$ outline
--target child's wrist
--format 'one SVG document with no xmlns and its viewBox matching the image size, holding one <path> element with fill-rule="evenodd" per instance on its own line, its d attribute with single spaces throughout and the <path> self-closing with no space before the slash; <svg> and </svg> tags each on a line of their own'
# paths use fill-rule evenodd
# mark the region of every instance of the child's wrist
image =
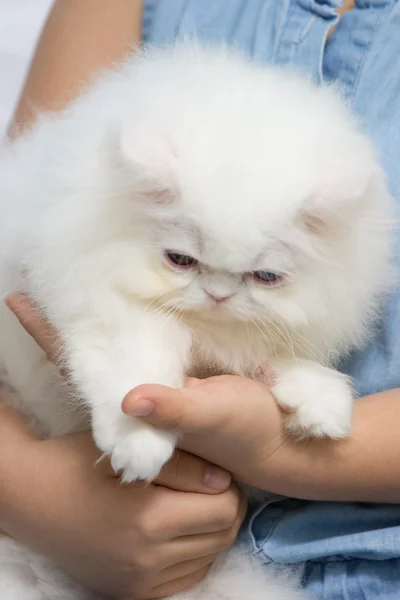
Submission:
<svg viewBox="0 0 400 600">
<path fill-rule="evenodd" d="M 335 452 L 331 450 L 335 442 L 328 440 L 310 440 L 300 441 L 293 438 L 288 435 L 284 435 L 280 444 L 277 444 L 276 450 L 270 455 L 256 476 L 257 481 L 254 481 L 254 485 L 269 492 L 285 496 L 311 500 L 323 500 L 324 486 L 319 474 L 329 472 L 328 462 L 332 466 L 332 462 Z"/>
</svg>

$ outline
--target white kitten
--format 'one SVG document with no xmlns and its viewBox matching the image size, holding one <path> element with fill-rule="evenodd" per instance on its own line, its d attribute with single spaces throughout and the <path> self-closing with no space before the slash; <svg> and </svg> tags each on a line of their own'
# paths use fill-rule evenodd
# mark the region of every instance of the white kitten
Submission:
<svg viewBox="0 0 400 600">
<path fill-rule="evenodd" d="M 157 431 L 123 415 L 120 406 L 126 393 L 139 384 L 152 382 L 181 387 L 186 374 L 209 370 L 258 377 L 266 375 L 277 401 L 293 410 L 287 425 L 296 434 L 342 438 L 350 432 L 352 401 L 350 381 L 331 367 L 341 354 L 362 343 L 389 279 L 391 199 L 371 145 L 334 91 L 276 70 L 258 67 L 231 53 L 183 46 L 165 52 L 147 51 L 105 76 L 61 115 L 43 117 L 33 132 L 5 148 L 1 158 L 0 295 L 19 289 L 28 291 L 60 333 L 73 383 L 89 409 L 95 440 L 127 482 L 138 478 L 153 479 L 172 454 L 176 439 L 174 433 Z M 16 390 L 18 406 L 32 418 L 40 434 L 54 436 L 86 425 L 81 409 L 69 400 L 56 372 L 6 309 L 2 309 L 0 358 L 5 380 Z M 285 600 L 299 596 L 272 582 L 242 554 L 235 552 L 217 566 L 203 585 L 183 597 Z M 26 582 L 4 552 L 0 560 L 0 593 L 2 600 L 14 598 L 10 581 Z M 21 563 L 32 572 L 21 599 L 56 598 L 31 582 L 38 576 L 37 557 L 27 560 L 27 551 L 21 549 Z M 58 584 L 57 592 L 63 600 L 79 597 Z M 12 544 L 14 556 L 18 545 L 4 538 L 0 550 Z"/>
</svg>

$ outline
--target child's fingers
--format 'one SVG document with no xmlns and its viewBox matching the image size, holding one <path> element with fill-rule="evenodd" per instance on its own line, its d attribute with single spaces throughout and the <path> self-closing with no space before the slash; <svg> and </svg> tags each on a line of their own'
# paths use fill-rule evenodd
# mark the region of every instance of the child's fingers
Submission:
<svg viewBox="0 0 400 600">
<path fill-rule="evenodd" d="M 37 309 L 35 305 L 31 302 L 25 294 L 19 293 L 10 294 L 6 299 L 6 304 L 18 319 L 24 328 L 33 338 L 46 354 L 51 362 L 57 363 L 60 353 L 60 343 L 56 332 L 52 326 L 47 322 Z"/>
<path fill-rule="evenodd" d="M 123 411 L 130 416 L 138 417 L 159 428 L 175 430 L 186 433 L 199 433 L 203 434 L 217 429 L 226 421 L 226 402 L 219 403 L 215 401 L 215 396 L 194 383 L 188 387 L 180 389 L 169 388 L 165 386 L 148 384 L 139 386 L 127 394 L 122 403 Z"/>
</svg>

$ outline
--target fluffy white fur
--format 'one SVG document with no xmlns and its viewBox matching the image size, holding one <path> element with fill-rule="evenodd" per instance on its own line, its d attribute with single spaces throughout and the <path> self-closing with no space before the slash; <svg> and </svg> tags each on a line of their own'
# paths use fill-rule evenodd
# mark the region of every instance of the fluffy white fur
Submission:
<svg viewBox="0 0 400 600">
<path fill-rule="evenodd" d="M 101 78 L 63 114 L 43 117 L 33 131 L 3 149 L 0 164 L 0 295 L 19 289 L 30 294 L 59 331 L 77 397 L 83 398 L 85 409 L 62 388 L 59 375 L 4 307 L 0 313 L 2 379 L 14 388 L 13 398 L 41 435 L 51 436 L 85 427 L 88 413 L 95 440 L 127 481 L 154 478 L 171 455 L 176 441 L 174 433 L 157 431 L 123 415 L 119 405 L 127 392 L 142 382 L 181 386 L 186 373 L 229 372 L 255 377 L 266 372 L 277 401 L 293 409 L 287 426 L 297 434 L 341 438 L 350 432 L 352 397 L 350 381 L 332 368 L 339 355 L 362 343 L 390 279 L 390 224 L 393 204 L 371 145 L 334 89 L 318 87 L 289 73 L 256 66 L 227 51 L 181 46 L 165 52 L 146 51 Z M 64 590 L 50 563 L 5 538 L 0 543 L 0 598 L 80 600 L 84 592 L 70 592 L 66 575 Z M 301 597 L 270 577 L 238 550 L 221 560 L 204 584 L 181 598 L 243 600 L 287 600 Z M 176 268 L 164 258 L 166 249 L 195 258 L 199 266 L 191 269 Z M 280 285 L 266 286 L 250 275 L 257 270 L 282 275 Z M 229 298 L 217 303 L 212 297 Z M 46 564 L 49 577 L 42 575 Z"/>
</svg>

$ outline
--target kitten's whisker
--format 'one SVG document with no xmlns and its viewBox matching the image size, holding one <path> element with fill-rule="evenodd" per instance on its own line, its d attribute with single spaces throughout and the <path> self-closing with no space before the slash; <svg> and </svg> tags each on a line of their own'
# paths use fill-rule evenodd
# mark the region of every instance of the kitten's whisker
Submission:
<svg viewBox="0 0 400 600">
<path fill-rule="evenodd" d="M 252 319 L 252 322 L 258 330 L 269 346 L 272 344 L 273 353 L 275 354 L 275 358 L 278 359 L 278 355 L 276 351 L 275 343 L 273 339 L 273 337 L 269 338 L 266 335 L 262 329 L 259 325 L 256 320 Z M 267 329 L 267 328 L 264 323 L 265 328 Z"/>
<path fill-rule="evenodd" d="M 168 307 L 166 311 L 165 312 L 165 319 L 162 323 L 161 326 L 161 330 L 165 329 L 165 328 L 170 321 L 175 319 L 178 312 L 174 307 Z"/>
<path fill-rule="evenodd" d="M 137 340 L 139 340 L 142 334 L 144 329 L 149 325 L 150 325 L 156 320 L 158 316 L 163 310 L 162 306 L 158 307 L 154 310 L 146 310 L 143 316 L 143 319 L 138 329 L 137 334 Z"/>
<path fill-rule="evenodd" d="M 275 326 L 282 336 L 283 341 L 284 339 L 284 344 L 290 346 L 290 351 L 293 357 L 297 358 L 291 333 L 288 328 L 283 321 L 278 315 L 274 315 L 274 319 L 278 320 L 279 324 L 281 323 L 282 329 L 271 319 L 269 319 L 271 325 Z"/>
<path fill-rule="evenodd" d="M 167 310 L 168 317 L 164 323 L 162 327 L 165 327 L 170 320 L 173 319 L 177 320 L 177 323 L 180 324 L 182 320 L 183 316 L 182 313 L 182 309 L 175 305 L 176 306 L 169 307 L 168 312 Z"/>
<path fill-rule="evenodd" d="M 319 362 L 317 356 L 313 353 L 309 347 L 307 339 L 300 336 L 297 332 L 293 331 L 289 331 L 282 321 L 282 325 L 286 331 L 287 339 L 290 340 L 290 347 L 292 355 L 295 359 L 299 359 L 300 357 L 298 352 L 296 352 L 295 347 L 296 347 L 300 350 L 300 354 L 304 355 L 308 358 L 315 361 Z M 298 339 L 295 338 L 298 337 Z"/>
<path fill-rule="evenodd" d="M 257 320 L 265 327 L 269 330 L 271 334 L 274 338 L 274 334 L 269 327 L 270 325 L 275 332 L 275 337 L 277 337 L 284 346 L 289 346 L 294 354 L 294 350 L 292 342 L 289 336 L 276 325 L 271 318 L 266 315 L 265 314 L 263 318 L 256 316 Z M 267 323 L 264 321 L 267 320 Z"/>
<path fill-rule="evenodd" d="M 252 330 L 249 326 L 249 324 L 246 320 L 245 323 L 245 327 L 248 339 L 248 344 L 249 348 L 252 347 L 252 338 L 251 333 L 252 335 Z"/>
<path fill-rule="evenodd" d="M 146 325 L 150 324 L 152 319 L 155 320 L 159 314 L 165 311 L 169 306 L 164 302 L 157 306 L 154 310 L 150 310 L 150 307 L 164 298 L 170 294 L 168 292 L 157 297 L 150 301 L 146 307 L 143 322 L 140 328 L 141 331 L 145 324 Z"/>
<path fill-rule="evenodd" d="M 287 326 L 278 315 L 274 315 L 274 319 L 278 320 L 282 327 L 282 329 L 278 328 L 280 327 L 265 315 L 265 319 L 268 319 L 269 324 L 276 330 L 280 337 L 284 342 L 284 344 L 289 346 L 291 353 L 294 358 L 299 358 L 295 350 L 295 345 L 309 358 L 317 362 L 321 362 L 321 358 L 325 358 L 322 352 L 313 344 L 298 332 L 295 330 L 289 330 Z M 316 353 L 312 352 L 312 348 L 316 349 Z"/>
</svg>

